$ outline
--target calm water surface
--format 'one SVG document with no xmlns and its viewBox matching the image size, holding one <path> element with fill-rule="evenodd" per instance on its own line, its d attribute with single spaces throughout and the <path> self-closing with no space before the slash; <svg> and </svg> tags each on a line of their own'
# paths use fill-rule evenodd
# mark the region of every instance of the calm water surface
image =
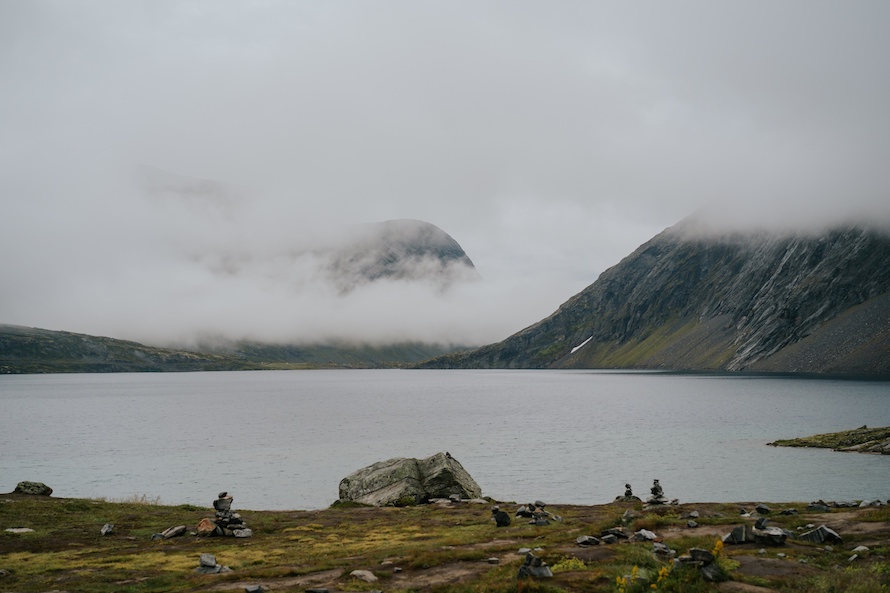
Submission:
<svg viewBox="0 0 890 593">
<path fill-rule="evenodd" d="M 422 457 L 448 450 L 480 484 L 484 494 L 503 501 L 596 504 L 613 500 L 629 481 L 638 495 L 645 496 L 654 478 L 659 478 L 668 497 L 687 501 L 797 501 L 890 498 L 890 457 L 765 446 L 771 440 L 869 426 L 890 426 L 890 383 L 779 378 L 573 371 L 455 371 L 355 370 L 144 374 L 87 374 L 0 376 L 0 492 L 9 492 L 22 480 L 44 481 L 59 497 L 160 498 L 163 503 L 209 506 L 221 489 L 234 495 L 236 509 L 312 509 L 325 507 L 337 498 L 339 479 L 368 464 L 393 457 Z"/>
</svg>

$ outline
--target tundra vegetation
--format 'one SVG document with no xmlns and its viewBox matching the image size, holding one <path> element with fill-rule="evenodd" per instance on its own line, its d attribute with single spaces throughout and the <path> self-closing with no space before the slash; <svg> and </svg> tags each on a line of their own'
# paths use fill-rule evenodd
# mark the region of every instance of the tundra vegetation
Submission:
<svg viewBox="0 0 890 593">
<path fill-rule="evenodd" d="M 152 536 L 178 524 L 193 528 L 203 518 L 213 516 L 213 509 L 189 505 L 167 505 L 146 496 L 126 502 L 13 494 L 0 495 L 0 590 L 17 592 L 76 591 L 85 593 L 235 591 L 261 586 L 267 591 L 292 592 L 311 590 L 455 593 L 524 593 L 668 591 L 745 591 L 886 593 L 890 587 L 890 507 L 838 508 L 825 512 L 807 511 L 807 503 L 770 504 L 770 524 L 799 534 L 808 525 L 826 525 L 842 536 L 843 543 L 817 544 L 789 538 L 784 546 L 766 547 L 756 544 L 724 545 L 721 538 L 735 526 L 755 521 L 740 515 L 740 507 L 752 510 L 756 503 L 664 505 L 656 510 L 645 510 L 641 503 L 621 502 L 588 506 L 555 504 L 547 508 L 563 518 L 548 525 L 534 525 L 516 516 L 509 527 L 496 527 L 487 504 L 466 503 L 377 508 L 346 503 L 319 510 L 267 511 L 239 510 L 254 531 L 251 538 L 185 536 L 154 540 Z M 724 574 L 722 583 L 706 581 L 694 567 L 677 566 L 654 555 L 652 542 L 623 541 L 609 545 L 579 546 L 577 538 L 621 526 L 629 535 L 644 528 L 655 533 L 661 541 L 682 556 L 692 547 L 713 552 Z M 552 578 L 517 579 L 517 572 L 524 559 L 523 548 L 529 548 L 552 569 Z M 211 554 L 232 572 L 208 575 L 196 572 L 201 554 Z M 378 580 L 371 583 L 349 574 L 356 570 L 370 571 Z M 698 511 L 697 527 L 688 527 L 689 512 Z M 499 502 L 500 507 L 511 512 L 520 505 Z M 109 534 L 100 534 L 106 523 L 115 526 Z M 797 514 L 781 514 L 795 508 Z"/>
</svg>

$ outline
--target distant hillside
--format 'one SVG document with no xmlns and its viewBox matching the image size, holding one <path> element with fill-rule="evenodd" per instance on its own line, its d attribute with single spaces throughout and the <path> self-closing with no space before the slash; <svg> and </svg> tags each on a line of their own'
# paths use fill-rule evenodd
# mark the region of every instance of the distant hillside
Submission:
<svg viewBox="0 0 890 593">
<path fill-rule="evenodd" d="M 324 368 L 374 368 L 403 367 L 452 350 L 438 345 L 409 343 L 380 346 L 342 344 L 338 345 L 279 345 L 244 342 L 193 351 L 158 348 L 134 342 L 67 332 L 0 324 L 0 374 L 20 373 L 157 372 Z"/>
<path fill-rule="evenodd" d="M 134 342 L 67 332 L 0 324 L 0 374 L 16 373 L 101 372 L 213 371 L 218 370 L 243 370 L 261 368 L 258 364 L 230 357 L 151 347 Z"/>
<path fill-rule="evenodd" d="M 835 229 L 818 236 L 764 234 L 709 236 L 698 231 L 694 220 L 688 220 L 659 234 L 602 275 L 594 283 L 562 305 L 554 314 L 502 341 L 470 351 L 443 356 L 420 365 L 426 368 L 604 368 L 746 371 L 890 375 L 890 236 L 858 228 Z"/>
</svg>

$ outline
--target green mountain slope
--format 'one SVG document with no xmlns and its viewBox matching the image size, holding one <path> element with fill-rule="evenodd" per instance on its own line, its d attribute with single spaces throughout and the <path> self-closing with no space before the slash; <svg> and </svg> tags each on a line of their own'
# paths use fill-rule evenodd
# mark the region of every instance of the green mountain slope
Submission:
<svg viewBox="0 0 890 593">
<path fill-rule="evenodd" d="M 500 342 L 470 351 L 443 356 L 421 364 L 425 368 L 610 368 L 789 372 L 890 375 L 890 236 L 858 228 L 838 228 L 816 236 L 765 234 L 710 236 L 699 233 L 690 219 L 659 234 L 602 275 L 593 284 L 566 302 L 552 315 Z"/>
</svg>

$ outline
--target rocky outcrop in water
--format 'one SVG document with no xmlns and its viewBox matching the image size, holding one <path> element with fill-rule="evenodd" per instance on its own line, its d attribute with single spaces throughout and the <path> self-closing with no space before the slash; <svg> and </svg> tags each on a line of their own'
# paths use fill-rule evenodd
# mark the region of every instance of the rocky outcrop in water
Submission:
<svg viewBox="0 0 890 593">
<path fill-rule="evenodd" d="M 499 343 L 466 352 L 439 357 L 420 366 L 427 368 L 615 368 L 787 372 L 890 375 L 890 234 L 861 228 L 839 228 L 819 234 L 708 234 L 692 218 L 662 232 L 598 278 L 592 285 L 560 306 L 554 314 Z"/>
<path fill-rule="evenodd" d="M 890 454 L 890 427 L 870 428 L 863 426 L 852 430 L 821 434 L 799 438 L 778 440 L 768 444 L 772 446 L 799 447 L 828 448 L 838 451 L 886 454 Z"/>
</svg>

